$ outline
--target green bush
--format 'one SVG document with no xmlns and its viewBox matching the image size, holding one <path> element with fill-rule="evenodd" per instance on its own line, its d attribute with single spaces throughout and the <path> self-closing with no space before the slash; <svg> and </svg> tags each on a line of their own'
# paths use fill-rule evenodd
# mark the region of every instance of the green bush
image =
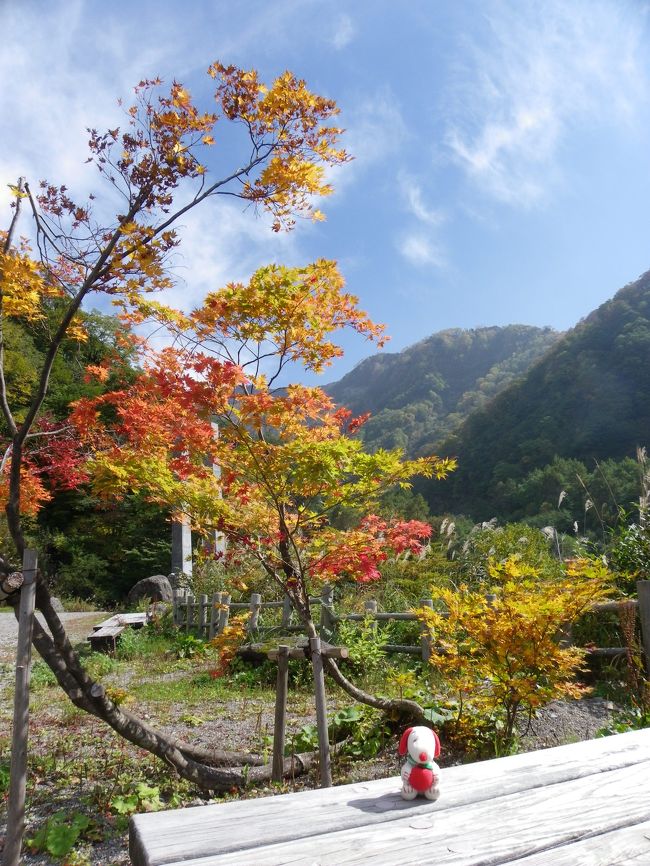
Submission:
<svg viewBox="0 0 650 866">
<path fill-rule="evenodd" d="M 172 649 L 175 653 L 178 659 L 191 658 L 202 658 L 208 653 L 208 644 L 202 639 L 191 634 L 177 633 L 173 640 Z"/>
<path fill-rule="evenodd" d="M 96 652 L 91 652 L 84 660 L 84 665 L 90 676 L 94 679 L 98 679 L 114 672 L 119 666 L 117 661 L 112 657 L 104 653 Z"/>
<path fill-rule="evenodd" d="M 355 705 L 336 712 L 329 721 L 328 732 L 330 744 L 345 742 L 339 753 L 356 758 L 370 758 L 375 756 L 384 746 L 391 733 L 390 728 L 383 714 L 378 711 L 363 705 Z M 285 750 L 286 755 L 315 751 L 318 747 L 318 734 L 316 724 L 308 723 L 292 736 Z"/>
<path fill-rule="evenodd" d="M 40 659 L 36 659 L 32 666 L 30 680 L 32 687 L 36 688 L 53 686 L 57 685 L 57 681 L 55 675 L 44 661 Z"/>
<path fill-rule="evenodd" d="M 385 664 L 386 656 L 382 645 L 386 643 L 386 630 L 378 625 L 372 616 L 367 616 L 360 623 L 343 621 L 339 622 L 337 627 L 338 643 L 349 648 L 349 658 L 345 660 L 344 665 L 359 673 L 372 673 L 377 671 Z"/>
<path fill-rule="evenodd" d="M 116 658 L 123 660 L 131 660 L 140 656 L 149 654 L 156 648 L 159 643 L 159 639 L 147 626 L 139 629 L 127 628 L 122 632 L 117 643 L 116 654 Z"/>
<path fill-rule="evenodd" d="M 81 598 L 77 596 L 65 596 L 60 598 L 63 607 L 66 612 L 94 612 L 102 609 L 97 602 L 86 598 Z"/>
<path fill-rule="evenodd" d="M 84 814 L 80 812 L 69 813 L 61 811 L 52 815 L 33 837 L 25 839 L 27 845 L 34 853 L 47 852 L 54 857 L 64 857 L 71 852 L 77 842 L 81 838 L 96 838 L 97 826 L 94 821 Z"/>
</svg>

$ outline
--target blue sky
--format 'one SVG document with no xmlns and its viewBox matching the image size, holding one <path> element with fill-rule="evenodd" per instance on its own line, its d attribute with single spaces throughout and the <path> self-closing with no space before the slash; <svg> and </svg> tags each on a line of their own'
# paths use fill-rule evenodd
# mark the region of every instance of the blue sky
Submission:
<svg viewBox="0 0 650 866">
<path fill-rule="evenodd" d="M 412 0 L 408 2 L 297 0 L 187 2 L 94 2 L 79 0 L 13 3 L 0 1 L 0 130 L 0 203 L 8 223 L 6 184 L 23 175 L 65 183 L 79 193 L 94 188 L 93 171 L 84 165 L 86 126 L 103 128 L 122 120 L 115 101 L 143 77 L 177 78 L 195 95 L 208 94 L 207 66 L 215 59 L 257 69 L 267 81 L 288 67 L 318 92 L 336 99 L 354 162 L 335 172 L 336 195 L 324 202 L 326 224 L 301 224 L 291 235 L 273 236 L 267 224 L 231 201 L 214 203 L 185 220 L 183 257 L 178 263 L 177 302 L 190 305 L 208 291 L 232 279 L 245 279 L 255 267 L 273 260 L 298 265 L 322 256 L 337 259 L 351 289 L 374 319 L 385 322 L 392 339 L 386 350 L 394 352 L 440 329 L 520 322 L 566 329 L 650 266 L 650 3 L 630 0 Z M 372 350 L 363 340 L 345 338 L 346 355 L 323 378 L 336 379 Z"/>
</svg>

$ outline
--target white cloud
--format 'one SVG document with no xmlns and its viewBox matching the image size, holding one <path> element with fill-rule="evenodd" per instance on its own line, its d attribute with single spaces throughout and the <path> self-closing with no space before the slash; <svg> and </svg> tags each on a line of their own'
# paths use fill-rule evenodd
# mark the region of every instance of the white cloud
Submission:
<svg viewBox="0 0 650 866">
<path fill-rule="evenodd" d="M 177 284 L 167 297 L 168 303 L 187 311 L 200 303 L 206 293 L 222 287 L 229 282 L 245 282 L 259 266 L 275 261 L 291 264 L 304 264 L 297 250 L 296 234 L 274 233 L 270 227 L 270 218 L 263 216 L 255 217 L 246 207 L 245 203 L 226 199 L 212 199 L 183 217 L 178 228 L 182 243 L 173 261 L 173 271 L 177 279 Z"/>
<path fill-rule="evenodd" d="M 339 194 L 355 181 L 360 173 L 395 156 L 409 135 L 403 118 L 398 100 L 389 88 L 384 87 L 346 107 L 339 120 L 346 131 L 341 143 L 353 158 L 353 162 L 340 166 L 326 167 L 326 178 Z"/>
<path fill-rule="evenodd" d="M 541 203 L 561 177 L 559 166 L 561 148 L 571 133 L 580 127 L 590 129 L 595 135 L 605 126 L 633 122 L 637 114 L 647 111 L 648 65 L 643 49 L 645 21 L 641 8 L 608 0 L 548 0 L 543 4 L 527 4 L 510 0 L 490 5 L 482 18 L 487 28 L 468 47 L 468 61 L 464 68 L 457 67 L 451 102 L 447 141 L 453 159 L 480 188 L 499 201 L 526 208 Z"/>
<path fill-rule="evenodd" d="M 408 136 L 407 128 L 402 116 L 398 100 L 388 87 L 383 87 L 346 112 L 345 120 L 347 124 L 346 146 L 359 163 L 366 164 L 376 163 L 397 152 Z"/>
<path fill-rule="evenodd" d="M 418 266 L 433 266 L 437 268 L 446 267 L 447 263 L 440 239 L 436 237 L 437 231 L 446 220 L 446 214 L 443 210 L 430 206 L 425 200 L 425 193 L 416 178 L 407 171 L 401 170 L 397 177 L 400 195 L 409 214 L 417 220 L 419 226 L 417 230 L 401 234 L 396 243 L 397 249 L 404 258 L 412 264 Z"/>
<path fill-rule="evenodd" d="M 447 263 L 444 256 L 434 241 L 420 232 L 413 232 L 401 236 L 397 243 L 397 248 L 400 254 L 408 261 L 412 264 L 420 267 L 431 266 L 438 268 L 445 268 Z"/>
<path fill-rule="evenodd" d="M 433 227 L 439 226 L 446 221 L 446 213 L 441 209 L 432 207 L 425 202 L 425 195 L 421 186 L 413 175 L 406 171 L 402 170 L 398 174 L 398 181 L 402 197 L 405 202 L 408 211 L 419 221 Z"/>
<path fill-rule="evenodd" d="M 4 35 L 0 59 L 0 116 L 5 139 L 0 159 L 0 210 L 5 209 L 10 197 L 5 185 L 15 182 L 19 175 L 27 175 L 33 182 L 43 177 L 66 185 L 81 196 L 95 185 L 95 169 L 84 164 L 87 154 L 87 126 L 101 130 L 124 123 L 124 113 L 117 103 L 118 96 L 129 102 L 133 86 L 143 78 L 161 75 L 168 81 L 174 76 L 185 81 L 196 72 L 203 72 L 214 58 L 239 59 L 248 67 L 253 48 L 257 57 L 269 43 L 268 33 L 274 34 L 273 47 L 296 36 L 294 32 L 313 6 L 315 0 L 283 0 L 241 12 L 241 23 L 227 0 L 213 0 L 183 9 L 163 5 L 161 14 L 151 15 L 136 5 L 122 16 L 119 4 L 106 12 L 89 0 L 51 0 L 47 4 L 25 1 L 19 5 L 0 2 L 0 32 Z M 216 25 L 225 15 L 234 22 L 226 29 Z"/>
<path fill-rule="evenodd" d="M 336 22 L 336 28 L 331 40 L 331 43 L 336 50 L 341 50 L 349 45 L 356 35 L 356 28 L 350 16 L 346 14 L 341 14 Z"/>
<path fill-rule="evenodd" d="M 123 110 L 117 105 L 117 96 L 128 94 L 158 54 L 157 50 L 128 51 L 130 41 L 125 33 L 106 26 L 102 38 L 92 50 L 86 47 L 87 27 L 82 0 L 65 4 L 65 15 L 59 5 L 30 10 L 4 7 L 0 26 L 5 36 L 3 50 L 0 54 L 0 113 L 8 145 L 0 155 L 0 206 L 4 209 L 9 199 L 6 184 L 15 182 L 19 175 L 26 176 L 34 186 L 43 176 L 54 183 L 66 183 L 73 196 L 84 197 L 96 181 L 96 169 L 86 164 L 88 135 L 85 128 L 91 126 L 101 130 L 124 122 Z"/>
</svg>

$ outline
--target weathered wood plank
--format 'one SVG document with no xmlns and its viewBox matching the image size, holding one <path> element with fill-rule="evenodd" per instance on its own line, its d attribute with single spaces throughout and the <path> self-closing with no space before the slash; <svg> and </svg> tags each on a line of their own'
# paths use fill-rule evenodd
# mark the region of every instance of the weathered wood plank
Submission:
<svg viewBox="0 0 650 866">
<path fill-rule="evenodd" d="M 279 645 L 278 650 L 278 666 L 276 686 L 276 698 L 274 724 L 273 755 L 272 766 L 272 781 L 281 782 L 283 778 L 284 766 L 284 755 L 286 735 L 286 719 L 288 684 L 288 671 L 289 649 L 288 645 Z"/>
<path fill-rule="evenodd" d="M 394 613 L 388 612 L 373 612 L 367 609 L 367 613 L 361 614 L 343 614 L 337 617 L 339 621 L 356 621 L 360 622 L 365 620 L 369 616 L 378 621 L 388 621 L 392 620 L 399 621 L 414 621 L 418 619 L 415 614 L 407 612 L 398 612 Z"/>
<path fill-rule="evenodd" d="M 93 630 L 96 631 L 102 628 L 110 628 L 116 626 L 125 626 L 144 625 L 147 621 L 147 612 L 138 612 L 132 613 L 117 614 L 93 626 Z"/>
<path fill-rule="evenodd" d="M 316 717 L 319 747 L 319 763 L 321 786 L 325 788 L 332 786 L 331 760 L 329 739 L 326 696 L 324 678 L 324 671 L 321 650 L 321 641 L 319 637 L 309 639 L 314 685 Z"/>
<path fill-rule="evenodd" d="M 347 659 L 349 656 L 349 648 L 341 646 L 334 646 L 324 641 L 321 641 L 321 654 L 326 657 L 342 659 Z M 288 657 L 291 659 L 304 659 L 309 658 L 309 647 L 304 641 L 298 643 L 298 645 L 288 649 Z M 278 658 L 278 650 L 272 650 L 265 652 L 269 660 L 276 661 Z M 263 644 L 253 644 L 248 646 L 253 650 L 258 649 L 263 652 Z"/>
<path fill-rule="evenodd" d="M 585 866 L 596 866 L 601 863 L 610 866 L 645 866 L 650 862 L 650 820 L 643 823 L 621 828 L 610 832 L 590 837 L 575 843 L 566 845 L 553 851 L 551 856 L 548 851 L 511 862 L 509 866 Z"/>
<path fill-rule="evenodd" d="M 99 638 L 111 637 L 119 635 L 125 630 L 127 626 L 122 626 L 116 625 L 109 627 L 103 627 L 93 632 L 88 639 L 92 641 Z"/>
<path fill-rule="evenodd" d="M 252 846 L 247 850 L 172 862 L 174 866 L 258 866 L 411 866 L 495 866 L 545 852 L 547 866 L 554 866 L 553 857 L 559 847 L 646 821 L 648 816 L 647 798 L 638 794 L 646 788 L 650 764 L 645 763 L 567 781 L 548 790 L 545 786 L 469 805 L 462 809 L 438 810 L 433 804 L 417 818 L 412 817 L 383 822 L 380 826 L 365 826 L 339 832 L 321 833 L 279 844 Z M 362 811 L 372 805 L 370 801 L 361 799 L 349 805 Z M 611 866 L 611 861 L 598 858 L 589 866 Z"/>
<path fill-rule="evenodd" d="M 590 612 L 617 612 L 621 604 L 630 604 L 634 606 L 638 606 L 638 601 L 635 599 L 626 599 L 598 602 L 592 605 L 589 609 Z"/>
<path fill-rule="evenodd" d="M 252 838 L 263 838 L 269 843 L 381 823 L 409 816 L 430 815 L 432 804 L 422 801 L 405 802 L 399 795 L 401 784 L 399 776 L 375 781 L 245 801 L 236 801 L 190 809 L 137 815 L 132 819 L 131 840 L 131 858 L 134 866 L 161 866 L 179 861 L 183 855 L 194 858 L 250 847 Z M 442 795 L 435 805 L 437 813 L 527 790 L 559 785 L 567 780 L 598 774 L 650 760 L 650 731 L 639 731 L 547 750 L 445 769 L 441 779 Z M 255 835 L 250 833 L 250 826 L 256 827 Z M 364 809 L 358 806 L 359 801 L 366 803 Z"/>
</svg>

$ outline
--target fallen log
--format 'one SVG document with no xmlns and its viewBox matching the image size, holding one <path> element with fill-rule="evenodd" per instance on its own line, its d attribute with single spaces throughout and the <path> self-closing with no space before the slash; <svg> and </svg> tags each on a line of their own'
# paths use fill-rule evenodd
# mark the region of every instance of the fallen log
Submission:
<svg viewBox="0 0 650 866">
<path fill-rule="evenodd" d="M 24 582 L 24 577 L 22 572 L 13 572 L 7 576 L 0 578 L 0 600 L 4 600 L 10 595 L 18 591 Z"/>
</svg>

